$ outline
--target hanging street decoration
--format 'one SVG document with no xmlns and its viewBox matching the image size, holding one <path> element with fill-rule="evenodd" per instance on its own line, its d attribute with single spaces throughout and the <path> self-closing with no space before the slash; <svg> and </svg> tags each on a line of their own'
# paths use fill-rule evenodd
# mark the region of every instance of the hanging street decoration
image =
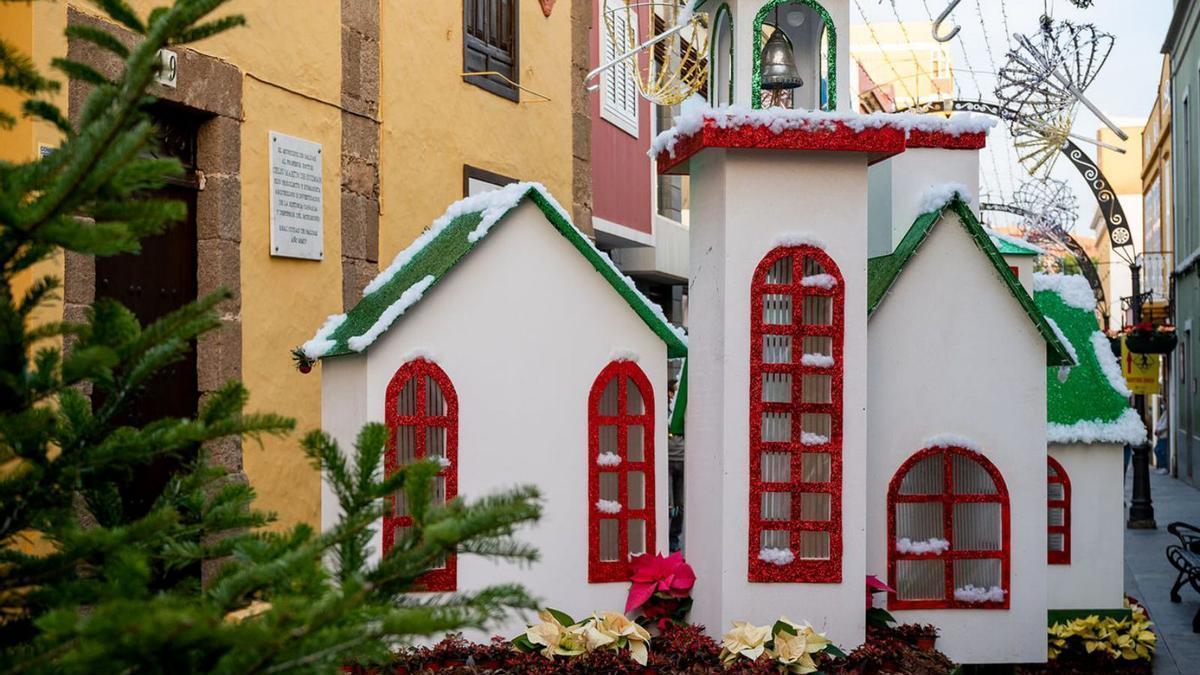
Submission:
<svg viewBox="0 0 1200 675">
<path fill-rule="evenodd" d="M 1015 204 L 1026 213 L 1021 227 L 1029 231 L 1057 240 L 1060 234 L 1069 234 L 1077 223 L 1079 206 L 1077 196 L 1065 181 L 1049 178 L 1024 181 L 1015 192 L 1013 198 Z"/>
<path fill-rule="evenodd" d="M 1081 102 L 1122 140 L 1127 140 L 1128 136 L 1082 93 L 1094 80 L 1110 54 L 1114 44 L 1114 37 L 1090 24 L 1078 25 L 1068 21 L 1055 22 L 1047 16 L 1042 16 L 1040 31 L 1032 37 L 1018 33 L 1013 36 L 1017 47 L 1008 52 L 1008 60 L 999 73 L 995 95 L 1002 105 L 1022 116 L 1043 119 L 1054 119 L 1064 115 L 1073 118 L 1075 105 Z"/>
<path fill-rule="evenodd" d="M 659 2 L 623 3 L 602 13 L 609 44 L 614 46 L 614 55 L 603 55 L 605 62 L 587 74 L 584 81 L 589 92 L 597 90 L 600 84 L 591 82 L 605 71 L 616 68 L 629 69 L 641 95 L 650 101 L 663 106 L 678 105 L 703 88 L 709 78 L 709 34 L 706 14 L 693 12 L 690 5 L 681 6 L 675 2 Z M 651 13 L 650 36 L 639 35 L 641 12 Z M 651 58 L 640 60 L 639 55 L 652 47 Z"/>
</svg>

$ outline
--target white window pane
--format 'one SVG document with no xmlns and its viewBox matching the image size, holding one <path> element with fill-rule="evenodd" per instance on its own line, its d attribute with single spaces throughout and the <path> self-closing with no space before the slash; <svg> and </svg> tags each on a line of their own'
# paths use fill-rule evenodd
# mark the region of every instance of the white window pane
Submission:
<svg viewBox="0 0 1200 675">
<path fill-rule="evenodd" d="M 631 462 L 638 462 L 645 461 L 645 456 L 644 445 L 645 441 L 644 434 L 644 427 L 641 425 L 629 425 L 627 428 L 627 459 Z"/>
<path fill-rule="evenodd" d="M 962 588 L 969 585 L 985 590 L 1001 586 L 1001 562 L 997 559 L 966 559 L 954 561 L 954 588 Z"/>
<path fill-rule="evenodd" d="M 599 448 L 601 453 L 618 453 L 618 427 L 613 425 L 601 425 L 598 434 Z"/>
<path fill-rule="evenodd" d="M 769 442 L 789 442 L 792 437 L 792 418 L 790 413 L 777 413 L 767 412 L 762 414 L 762 423 L 761 440 Z"/>
<path fill-rule="evenodd" d="M 765 280 L 767 284 L 775 284 L 790 285 L 792 282 L 793 258 L 790 256 L 784 256 L 773 263 L 766 276 Z"/>
<path fill-rule="evenodd" d="M 804 297 L 803 302 L 803 308 L 802 321 L 803 325 L 820 326 L 832 325 L 832 311 L 833 305 L 831 296 L 824 296 L 809 295 Z"/>
<path fill-rule="evenodd" d="M 767 452 L 761 454 L 760 465 L 761 478 L 764 482 L 779 483 L 786 483 L 791 481 L 791 453 L 781 452 Z"/>
<path fill-rule="evenodd" d="M 761 531 L 760 540 L 760 548 L 768 548 L 784 550 L 790 550 L 790 532 L 787 530 L 769 530 L 765 529 Z"/>
<path fill-rule="evenodd" d="M 426 397 L 426 406 L 425 414 L 428 416 L 439 417 L 447 415 L 447 407 L 444 395 L 438 382 L 431 377 L 425 375 Z"/>
<path fill-rule="evenodd" d="M 762 376 L 762 401 L 769 402 L 787 403 L 791 401 L 792 389 L 792 375 L 789 373 L 764 373 Z"/>
<path fill-rule="evenodd" d="M 793 313 L 792 304 L 793 297 L 789 294 L 764 294 L 762 306 L 762 323 L 769 325 L 791 325 Z"/>
<path fill-rule="evenodd" d="M 955 503 L 953 514 L 953 545 L 958 550 L 1001 550 L 1001 506 L 997 503 Z"/>
<path fill-rule="evenodd" d="M 631 556 L 640 555 L 646 553 L 645 534 L 645 521 L 640 519 L 632 519 L 628 521 L 628 551 Z"/>
<path fill-rule="evenodd" d="M 956 454 L 952 458 L 953 481 L 955 494 L 997 494 L 997 488 L 988 471 L 978 462 L 972 458 Z"/>
<path fill-rule="evenodd" d="M 805 531 L 800 533 L 800 557 L 806 559 L 828 559 L 830 556 L 830 537 L 828 532 L 816 531 Z"/>
<path fill-rule="evenodd" d="M 903 477 L 899 490 L 899 494 L 906 495 L 918 495 L 941 494 L 944 489 L 943 455 L 935 454 L 926 457 L 912 466 Z"/>
<path fill-rule="evenodd" d="M 802 377 L 802 401 L 805 403 L 826 404 L 832 402 L 832 379 L 830 375 L 804 374 Z"/>
<path fill-rule="evenodd" d="M 639 415 L 645 413 L 645 408 L 642 394 L 635 381 L 631 378 L 626 378 L 626 414 L 633 415 Z"/>
<path fill-rule="evenodd" d="M 801 493 L 801 510 L 800 517 L 803 520 L 814 521 L 826 521 L 830 520 L 831 512 L 831 496 L 826 493 Z"/>
<path fill-rule="evenodd" d="M 792 337 L 787 335 L 763 335 L 763 350 L 762 355 L 764 363 L 778 364 L 792 362 Z"/>
<path fill-rule="evenodd" d="M 941 502 L 923 502 L 919 503 L 896 503 L 895 539 L 905 538 L 915 541 L 927 541 L 934 538 L 944 538 L 943 506 Z"/>
<path fill-rule="evenodd" d="M 627 478 L 628 484 L 627 488 L 628 492 L 628 507 L 633 510 L 639 510 L 645 508 L 645 474 L 642 472 L 629 472 Z"/>
<path fill-rule="evenodd" d="M 802 480 L 805 482 L 825 483 L 831 481 L 831 456 L 827 453 L 805 453 L 801 456 Z"/>
<path fill-rule="evenodd" d="M 784 521 L 791 520 L 791 494 L 787 492 L 763 492 L 761 495 L 761 519 L 768 521 Z"/>
<path fill-rule="evenodd" d="M 945 598 L 945 564 L 939 560 L 898 560 L 896 564 L 896 577 L 894 581 L 897 592 L 897 598 L 901 600 L 940 600 Z"/>
<path fill-rule="evenodd" d="M 602 519 L 599 524 L 600 546 L 600 560 L 606 562 L 617 561 L 619 557 L 619 522 L 614 519 Z"/>
<path fill-rule="evenodd" d="M 612 472 L 602 472 L 599 476 L 599 483 L 600 499 L 608 501 L 619 501 L 619 474 Z"/>
<path fill-rule="evenodd" d="M 619 378 L 613 377 L 608 380 L 599 403 L 599 414 L 605 416 L 616 416 L 619 414 L 618 401 L 618 394 Z"/>
</svg>

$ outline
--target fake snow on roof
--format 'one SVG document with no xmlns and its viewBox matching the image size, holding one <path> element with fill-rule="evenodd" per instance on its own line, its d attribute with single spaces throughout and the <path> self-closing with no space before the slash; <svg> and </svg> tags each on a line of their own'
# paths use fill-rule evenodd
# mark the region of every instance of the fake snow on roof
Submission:
<svg viewBox="0 0 1200 675">
<path fill-rule="evenodd" d="M 1046 250 L 1024 239 L 1009 235 L 989 228 L 985 230 L 989 236 L 1001 251 L 1002 254 L 1011 252 L 1004 250 L 1003 244 L 1007 244 L 1016 249 L 1020 249 L 1034 255 L 1046 255 Z"/>
<path fill-rule="evenodd" d="M 807 246 L 823 250 L 827 249 L 824 241 L 817 237 L 806 232 L 781 232 L 774 238 L 773 243 L 775 247 Z"/>
<path fill-rule="evenodd" d="M 1074 346 L 1054 320 L 1048 316 L 1047 321 L 1064 346 L 1070 354 L 1073 360 L 1078 364 L 1080 361 L 1078 353 Z"/>
<path fill-rule="evenodd" d="M 1063 378 L 1057 368 L 1047 369 L 1047 440 L 1054 443 L 1078 443 L 1135 444 L 1145 441 L 1148 435 L 1145 425 L 1129 405 L 1129 392 L 1107 337 L 1099 330 L 1094 311 L 1094 297 L 1082 276 L 1034 275 L 1035 302 L 1066 337 L 1077 354 L 1077 364 Z"/>
<path fill-rule="evenodd" d="M 732 129 L 742 127 L 763 127 L 776 134 L 791 130 L 834 130 L 841 124 L 857 133 L 870 129 L 890 127 L 904 131 L 906 136 L 913 131 L 945 134 L 956 137 L 965 134 L 986 133 L 998 123 L 995 119 L 969 113 L 956 113 L 948 119 L 937 115 L 926 115 L 911 113 L 881 113 L 861 114 L 776 108 L 764 109 L 752 109 L 743 105 L 733 105 L 726 107 L 691 107 L 675 118 L 673 127 L 661 133 L 653 140 L 648 155 L 655 157 L 664 152 L 673 158 L 678 140 L 693 135 L 710 123 L 721 129 Z"/>
<path fill-rule="evenodd" d="M 950 182 L 930 187 L 922 196 L 918 212 L 923 214 L 941 210 L 956 198 L 960 199 L 965 203 L 971 203 L 973 196 L 964 184 L 956 182 Z"/>
<path fill-rule="evenodd" d="M 497 223 L 528 198 L 540 209 L 547 219 L 590 263 L 659 337 L 665 341 L 672 356 L 685 356 L 686 336 L 683 331 L 669 322 L 661 308 L 638 291 L 632 280 L 621 272 L 607 255 L 595 248 L 594 244 L 572 224 L 567 213 L 542 184 L 529 182 L 514 184 L 457 201 L 409 246 L 400 252 L 388 267 L 365 287 L 362 300 L 348 314 L 331 316 L 313 338 L 303 345 L 304 354 L 313 359 L 365 350 L 485 237 Z"/>
<path fill-rule="evenodd" d="M 1090 312 L 1096 310 L 1096 300 L 1095 295 L 1087 281 L 1082 275 L 1070 275 L 1034 273 L 1033 278 L 1033 287 L 1035 292 L 1042 291 L 1054 292 L 1069 306 Z"/>
</svg>

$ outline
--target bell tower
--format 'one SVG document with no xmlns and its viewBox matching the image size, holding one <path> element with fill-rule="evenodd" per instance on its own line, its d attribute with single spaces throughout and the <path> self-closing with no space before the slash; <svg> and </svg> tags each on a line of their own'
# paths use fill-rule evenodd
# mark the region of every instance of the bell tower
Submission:
<svg viewBox="0 0 1200 675">
<path fill-rule="evenodd" d="M 848 112 L 852 110 L 849 87 L 850 68 L 849 51 L 849 0 L 700 0 L 695 9 L 709 14 L 713 59 L 711 66 L 714 107 L 734 104 L 754 108 L 773 106 L 798 109 Z"/>
</svg>

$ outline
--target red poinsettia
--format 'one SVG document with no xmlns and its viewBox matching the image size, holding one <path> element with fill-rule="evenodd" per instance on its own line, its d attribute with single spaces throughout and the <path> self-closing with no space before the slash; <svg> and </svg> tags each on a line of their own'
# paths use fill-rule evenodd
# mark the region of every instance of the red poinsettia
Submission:
<svg viewBox="0 0 1200 675">
<path fill-rule="evenodd" d="M 631 584 L 625 612 L 628 613 L 642 606 L 657 593 L 679 598 L 688 596 L 695 583 L 696 577 L 694 571 L 678 551 L 666 557 L 659 554 L 646 554 L 634 557 L 631 561 Z"/>
<path fill-rule="evenodd" d="M 874 575 L 866 575 L 866 607 L 869 609 L 873 607 L 873 594 L 879 592 L 896 593 L 895 589 L 889 586 Z"/>
</svg>

